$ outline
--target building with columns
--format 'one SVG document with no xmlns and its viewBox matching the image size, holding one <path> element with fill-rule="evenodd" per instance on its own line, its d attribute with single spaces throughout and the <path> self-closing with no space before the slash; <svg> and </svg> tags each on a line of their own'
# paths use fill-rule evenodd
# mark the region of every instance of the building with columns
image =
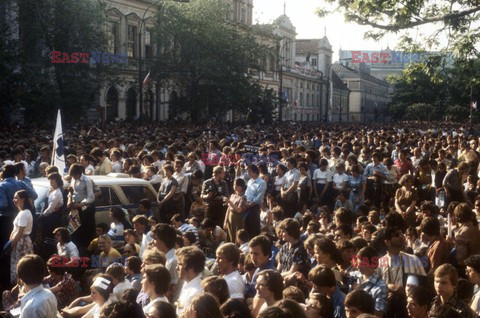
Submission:
<svg viewBox="0 0 480 318">
<path fill-rule="evenodd" d="M 161 5 L 151 1 L 137 0 L 106 0 L 107 20 L 107 31 L 109 51 L 113 53 L 127 53 L 129 63 L 116 66 L 116 72 L 115 77 L 120 80 L 105 83 L 100 91 L 98 103 L 104 111 L 104 117 L 107 121 L 117 119 L 129 119 L 138 118 L 142 114 L 148 119 L 159 121 L 167 120 L 169 116 L 169 102 L 175 89 L 165 89 L 154 83 L 143 89 L 142 95 L 143 99 L 143 110 L 140 110 L 140 84 L 147 75 L 150 63 L 149 59 L 155 56 L 155 49 L 148 29 L 154 27 L 154 18 Z M 226 19 L 234 23 L 242 24 L 248 27 L 252 27 L 253 0 L 227 0 L 229 9 Z M 95 113 L 96 109 L 92 107 L 90 114 Z M 140 63 L 142 63 L 142 71 L 139 76 Z"/>
</svg>

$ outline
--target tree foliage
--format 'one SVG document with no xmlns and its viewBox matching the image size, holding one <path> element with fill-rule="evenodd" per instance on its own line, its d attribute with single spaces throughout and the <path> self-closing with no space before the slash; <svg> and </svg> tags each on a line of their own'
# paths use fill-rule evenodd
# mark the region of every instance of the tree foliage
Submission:
<svg viewBox="0 0 480 318">
<path fill-rule="evenodd" d="M 11 3 L 18 2 L 18 25 L 20 30 L 19 37 L 15 37 L 9 25 L 4 24 L 0 36 L 0 42 L 11 50 L 2 54 L 10 54 L 15 53 L 15 59 L 0 59 L 0 69 L 5 72 L 8 80 L 15 78 L 14 89 L 9 89 L 2 100 L 3 108 L 13 112 L 23 109 L 26 121 L 33 122 L 51 121 L 55 116 L 56 109 L 61 108 L 67 120 L 76 120 L 85 115 L 86 110 L 91 107 L 102 82 L 106 79 L 108 67 L 100 65 L 94 66 L 87 63 L 67 64 L 62 63 L 58 64 L 52 63 L 51 51 L 59 51 L 68 53 L 77 52 L 105 51 L 106 47 L 104 5 L 95 0 L 26 0 L 22 1 L 6 1 Z M 2 92 L 5 85 L 11 85 L 2 77 Z"/>
<path fill-rule="evenodd" d="M 480 62 L 477 58 L 475 60 L 463 61 L 456 61 L 448 68 L 442 68 L 441 63 L 437 63 L 436 67 L 432 64 L 430 66 L 434 73 L 426 73 L 423 65 L 419 63 L 410 65 L 404 70 L 402 76 L 388 78 L 394 87 L 388 112 L 393 119 L 413 119 L 432 120 L 446 118 L 457 120 L 466 120 L 469 115 L 469 105 L 471 100 L 476 100 L 480 91 L 480 85 L 474 76 L 480 72 Z M 478 116 L 475 112 L 474 119 Z"/>
<path fill-rule="evenodd" d="M 373 27 L 374 31 L 370 31 L 364 36 L 375 39 L 379 39 L 387 33 L 402 33 L 402 47 L 414 50 L 424 49 L 430 50 L 439 44 L 439 38 L 444 35 L 448 42 L 444 48 L 454 53 L 456 57 L 466 58 L 474 56 L 477 52 L 475 45 L 480 37 L 480 29 L 477 22 L 480 5 L 479 1 L 461 0 L 441 0 L 437 1 L 417 0 L 398 1 L 394 0 L 381 1 L 375 0 L 327 0 L 328 3 L 335 4 L 337 9 L 344 13 L 346 21 Z M 429 34 L 410 32 L 412 28 L 422 27 L 427 25 L 432 26 L 435 32 Z M 325 15 L 332 11 L 324 9 L 319 9 L 318 14 Z"/>
<path fill-rule="evenodd" d="M 343 12 L 346 21 L 372 27 L 372 29 L 364 34 L 365 38 L 369 38 L 377 40 L 388 34 L 395 34 L 400 36 L 400 41 L 396 45 L 396 49 L 406 52 L 437 52 L 438 56 L 430 56 L 427 61 L 416 67 L 415 72 L 421 72 L 431 78 L 433 83 L 439 84 L 443 80 L 449 80 L 448 68 L 450 68 L 453 60 L 460 69 L 466 75 L 463 82 L 469 82 L 468 86 L 477 85 L 473 83 L 478 76 L 471 73 L 469 65 L 475 60 L 478 54 L 477 44 L 480 39 L 480 29 L 478 21 L 480 9 L 480 2 L 468 0 L 437 0 L 433 1 L 423 0 L 325 0 L 335 8 L 331 10 L 323 8 L 317 9 L 317 14 L 324 16 L 333 11 Z"/>
<path fill-rule="evenodd" d="M 175 102 L 170 107 L 170 116 L 186 114 L 193 121 L 217 119 L 224 115 L 230 110 L 245 115 L 252 111 L 267 116 L 260 108 L 272 109 L 276 97 L 262 89 L 252 79 L 250 73 L 252 69 L 262 69 L 271 49 L 258 43 L 256 36 L 251 29 L 226 20 L 228 9 L 223 0 L 192 0 L 188 3 L 165 2 L 159 11 L 154 32 L 159 49 L 153 70 L 156 81 L 164 86 L 168 86 L 175 91 Z"/>
</svg>

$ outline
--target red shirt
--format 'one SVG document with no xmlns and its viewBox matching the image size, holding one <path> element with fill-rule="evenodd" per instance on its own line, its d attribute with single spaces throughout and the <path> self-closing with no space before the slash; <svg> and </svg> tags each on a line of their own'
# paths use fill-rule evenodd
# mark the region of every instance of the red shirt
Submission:
<svg viewBox="0 0 480 318">
<path fill-rule="evenodd" d="M 404 161 L 399 160 L 401 159 L 397 159 L 395 162 L 395 166 L 399 169 L 401 177 L 411 171 L 413 174 L 414 168 L 411 161 L 410 160 Z"/>
</svg>

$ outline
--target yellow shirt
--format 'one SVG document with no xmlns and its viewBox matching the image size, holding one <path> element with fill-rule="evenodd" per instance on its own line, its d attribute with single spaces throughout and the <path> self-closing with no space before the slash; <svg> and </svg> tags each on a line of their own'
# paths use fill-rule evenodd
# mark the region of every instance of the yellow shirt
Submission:
<svg viewBox="0 0 480 318">
<path fill-rule="evenodd" d="M 118 262 L 122 262 L 122 256 L 115 248 L 111 247 L 107 255 L 102 251 L 100 254 L 101 263 L 103 268 L 105 268 L 109 266 L 110 264 Z"/>
</svg>

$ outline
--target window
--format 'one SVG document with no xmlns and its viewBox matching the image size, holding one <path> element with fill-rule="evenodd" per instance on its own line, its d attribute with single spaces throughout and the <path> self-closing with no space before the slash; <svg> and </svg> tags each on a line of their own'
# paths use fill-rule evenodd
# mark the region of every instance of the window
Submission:
<svg viewBox="0 0 480 318">
<path fill-rule="evenodd" d="M 146 186 L 141 185 L 137 186 L 136 186 L 130 185 L 132 186 L 121 186 L 121 188 L 125 194 L 128 200 L 131 204 L 139 204 L 140 200 L 146 197 L 149 201 L 156 202 L 156 197 L 154 193 Z"/>
<path fill-rule="evenodd" d="M 244 10 L 242 7 L 241 12 L 240 22 L 243 23 L 247 20 L 245 20 L 246 14 L 245 8 Z"/>
<path fill-rule="evenodd" d="M 137 28 L 136 26 L 128 25 L 128 44 L 127 51 L 128 57 L 136 57 L 136 53 L 137 33 Z"/>
<path fill-rule="evenodd" d="M 309 106 L 310 104 L 310 96 L 308 92 L 306 95 L 306 106 Z"/>
<path fill-rule="evenodd" d="M 153 48 L 151 44 L 151 34 L 149 31 L 145 31 L 145 57 L 148 58 L 152 58 L 153 56 Z"/>
<path fill-rule="evenodd" d="M 307 83 L 307 89 L 310 89 L 310 83 Z"/>
<path fill-rule="evenodd" d="M 303 82 L 300 82 L 300 88 L 303 88 Z"/>
<path fill-rule="evenodd" d="M 311 61 L 312 66 L 317 66 L 317 59 L 316 58 L 312 58 L 311 60 L 312 62 Z"/>
<path fill-rule="evenodd" d="M 116 205 L 121 205 L 121 203 L 117 195 L 113 189 L 109 187 L 100 187 L 101 194 L 96 197 L 95 201 L 95 205 L 96 207 L 100 207 Z"/>
<path fill-rule="evenodd" d="M 303 106 L 304 105 L 303 100 L 303 94 L 304 93 L 300 92 L 300 106 Z"/>
<path fill-rule="evenodd" d="M 108 38 L 108 51 L 112 53 L 118 53 L 118 23 L 110 21 L 108 24 L 107 36 Z"/>
</svg>

